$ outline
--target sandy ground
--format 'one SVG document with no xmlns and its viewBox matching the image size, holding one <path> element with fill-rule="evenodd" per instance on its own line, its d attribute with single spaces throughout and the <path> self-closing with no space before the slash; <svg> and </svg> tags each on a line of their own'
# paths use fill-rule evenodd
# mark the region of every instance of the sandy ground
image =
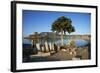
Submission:
<svg viewBox="0 0 100 73">
<path fill-rule="evenodd" d="M 76 60 L 84 60 L 89 59 L 89 55 L 88 48 L 78 48 L 76 51 L 76 55 L 71 54 L 70 55 L 68 51 L 63 51 L 61 50 L 56 53 L 52 54 L 48 53 L 45 53 L 44 55 L 40 53 L 40 56 L 39 54 L 37 55 L 32 55 L 31 58 L 25 59 L 24 58 L 24 62 L 38 62 L 51 61 L 61 61 L 74 60 L 72 59 Z M 47 55 L 47 56 L 46 57 L 46 55 Z M 77 59 L 75 59 L 75 58 L 76 58 Z"/>
<path fill-rule="evenodd" d="M 53 58 L 54 58 L 62 60 L 72 60 L 72 58 L 77 58 L 84 59 L 88 59 L 88 53 L 89 55 L 88 50 L 89 49 L 77 49 L 76 54 L 77 55 L 71 54 L 70 55 L 68 51 L 60 51 L 51 56 L 48 57 Z"/>
</svg>

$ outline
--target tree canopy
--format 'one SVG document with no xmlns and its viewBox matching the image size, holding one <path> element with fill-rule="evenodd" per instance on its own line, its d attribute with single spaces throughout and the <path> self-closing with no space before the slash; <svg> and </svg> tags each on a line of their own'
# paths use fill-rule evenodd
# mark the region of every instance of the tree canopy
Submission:
<svg viewBox="0 0 100 73">
<path fill-rule="evenodd" d="M 51 27 L 51 29 L 54 33 L 55 30 L 57 33 L 61 33 L 61 38 L 62 44 L 63 46 L 63 34 L 66 34 L 67 31 L 70 35 L 71 32 L 75 32 L 75 29 L 73 25 L 72 27 L 72 20 L 71 19 L 64 16 L 59 17 L 57 20 L 54 21 Z"/>
<path fill-rule="evenodd" d="M 61 32 L 62 29 L 64 33 L 68 32 L 70 35 L 70 33 L 75 31 L 75 29 L 73 25 L 72 27 L 72 23 L 71 19 L 64 16 L 59 17 L 56 21 L 53 22 L 51 29 L 52 27 L 52 29 L 50 30 L 55 31 L 59 33 Z"/>
</svg>

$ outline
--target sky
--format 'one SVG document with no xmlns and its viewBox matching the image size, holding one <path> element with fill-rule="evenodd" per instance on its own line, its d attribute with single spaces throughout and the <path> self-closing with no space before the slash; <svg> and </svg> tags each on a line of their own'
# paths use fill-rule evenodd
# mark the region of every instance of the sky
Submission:
<svg viewBox="0 0 100 73">
<path fill-rule="evenodd" d="M 60 17 L 63 16 L 70 18 L 72 20 L 72 24 L 75 28 L 75 32 L 71 33 L 72 35 L 76 34 L 74 35 L 81 34 L 89 34 L 91 33 L 90 29 L 91 30 L 90 26 L 91 28 L 91 14 L 89 13 L 81 13 L 77 12 L 79 13 L 75 12 L 60 12 L 46 11 L 41 11 L 27 10 L 23 10 L 22 15 L 23 13 L 22 19 L 22 23 L 23 29 L 22 27 L 23 31 L 22 29 L 23 33 L 24 34 L 22 35 L 27 36 L 33 33 L 34 32 L 40 32 L 38 33 L 43 32 L 52 32 L 51 30 L 51 26 L 54 21 Z"/>
</svg>

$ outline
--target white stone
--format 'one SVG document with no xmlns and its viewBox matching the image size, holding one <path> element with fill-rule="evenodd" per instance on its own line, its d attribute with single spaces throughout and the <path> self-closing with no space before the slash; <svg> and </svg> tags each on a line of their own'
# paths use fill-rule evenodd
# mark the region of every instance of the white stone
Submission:
<svg viewBox="0 0 100 73">
<path fill-rule="evenodd" d="M 39 51 L 40 51 L 40 43 L 36 43 L 36 46 Z"/>
<path fill-rule="evenodd" d="M 52 51 L 54 51 L 54 44 L 51 45 Z"/>
<path fill-rule="evenodd" d="M 41 47 L 43 53 L 44 50 L 44 46 Z"/>
<path fill-rule="evenodd" d="M 50 52 L 49 51 L 48 43 L 46 42 L 45 42 L 46 52 Z"/>
<path fill-rule="evenodd" d="M 62 49 L 62 51 L 66 51 L 68 50 Z"/>
<path fill-rule="evenodd" d="M 52 49 L 52 45 L 53 44 L 49 43 L 50 48 L 50 52 Z"/>
<path fill-rule="evenodd" d="M 72 60 L 80 60 L 80 58 L 74 58 L 76 57 L 72 58 Z"/>
</svg>

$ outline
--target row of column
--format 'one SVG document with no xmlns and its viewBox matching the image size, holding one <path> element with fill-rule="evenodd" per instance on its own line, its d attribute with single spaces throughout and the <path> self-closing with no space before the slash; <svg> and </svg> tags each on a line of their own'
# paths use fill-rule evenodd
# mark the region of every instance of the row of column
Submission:
<svg viewBox="0 0 100 73">
<path fill-rule="evenodd" d="M 44 45 L 45 46 L 40 46 L 40 43 L 36 43 L 36 48 L 37 46 L 38 51 L 45 52 L 43 51 L 47 52 L 54 51 L 58 51 L 59 50 L 59 46 L 57 46 L 57 45 L 45 42 Z"/>
<path fill-rule="evenodd" d="M 44 45 L 42 45 L 39 43 L 35 43 L 36 47 L 38 50 L 38 51 L 43 52 L 44 52 L 57 51 L 60 49 L 59 45 L 54 44 L 50 43 L 48 43 L 45 41 Z M 32 42 L 34 42 L 33 40 Z M 33 44 L 32 43 L 32 45 L 33 45 Z"/>
</svg>

